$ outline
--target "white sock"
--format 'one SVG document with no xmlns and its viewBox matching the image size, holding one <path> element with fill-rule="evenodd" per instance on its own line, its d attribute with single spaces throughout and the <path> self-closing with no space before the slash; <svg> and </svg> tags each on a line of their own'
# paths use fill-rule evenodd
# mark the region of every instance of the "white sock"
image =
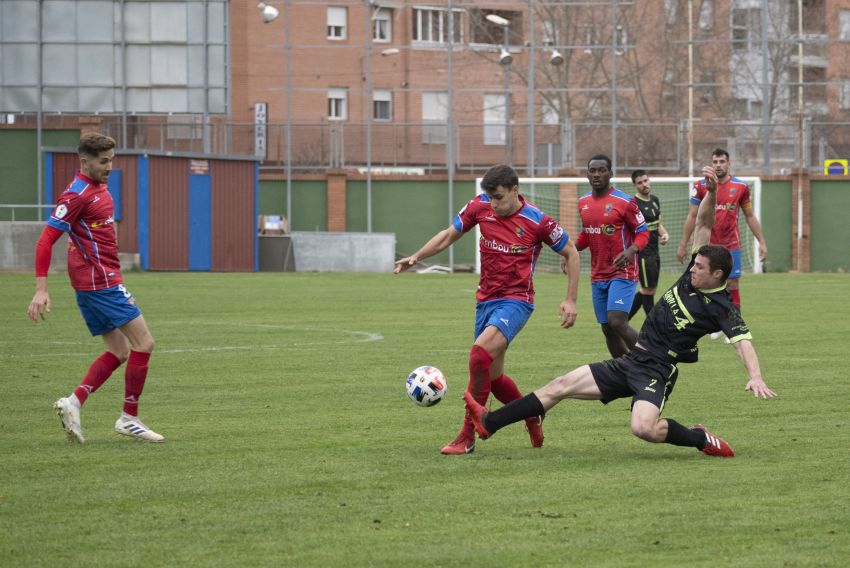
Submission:
<svg viewBox="0 0 850 568">
<path fill-rule="evenodd" d="M 120 418 L 121 421 L 125 422 L 138 419 L 136 418 L 138 417 L 130 415 L 123 411 L 122 412 Z"/>
<path fill-rule="evenodd" d="M 81 408 L 81 403 L 76 395 L 72 393 L 68 398 L 69 401 L 75 406 L 79 409 Z"/>
</svg>

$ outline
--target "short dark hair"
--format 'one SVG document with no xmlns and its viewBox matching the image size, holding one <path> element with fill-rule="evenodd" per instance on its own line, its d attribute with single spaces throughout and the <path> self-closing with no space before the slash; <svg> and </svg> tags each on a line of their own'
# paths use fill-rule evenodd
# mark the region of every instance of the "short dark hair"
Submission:
<svg viewBox="0 0 850 568">
<path fill-rule="evenodd" d="M 612 167 L 612 163 L 610 159 L 607 155 L 600 154 L 596 154 L 589 159 L 587 164 L 589 168 L 590 162 L 596 160 L 604 160 L 609 171 L 611 171 Z"/>
<path fill-rule="evenodd" d="M 727 280 L 732 269 L 733 263 L 731 253 L 725 247 L 717 245 L 703 245 L 697 250 L 697 254 L 703 256 L 708 259 L 709 267 L 709 271 L 721 270 L 723 275 L 723 281 Z"/>
<path fill-rule="evenodd" d="M 714 149 L 712 153 L 712 156 L 725 156 L 725 157 L 728 162 L 729 158 L 729 154 L 725 149 L 721 148 L 717 147 L 719 148 Z"/>
<path fill-rule="evenodd" d="M 648 175 L 646 171 L 642 169 L 638 169 L 633 171 L 631 175 L 631 179 L 633 184 L 636 183 L 636 179 L 639 177 Z"/>
<path fill-rule="evenodd" d="M 89 132 L 82 135 L 79 141 L 78 150 L 78 155 L 98 156 L 101 152 L 113 149 L 116 145 L 115 139 L 96 132 Z"/>
<path fill-rule="evenodd" d="M 495 191 L 498 186 L 501 186 L 510 189 L 518 185 L 518 176 L 515 170 L 509 166 L 504 164 L 491 167 L 485 174 L 480 184 L 482 189 L 486 192 L 490 192 Z"/>
</svg>

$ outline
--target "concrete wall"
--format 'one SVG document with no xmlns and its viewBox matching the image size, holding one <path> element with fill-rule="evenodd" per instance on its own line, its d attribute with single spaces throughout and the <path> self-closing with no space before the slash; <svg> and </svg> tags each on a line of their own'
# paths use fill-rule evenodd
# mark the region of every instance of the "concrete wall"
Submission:
<svg viewBox="0 0 850 568">
<path fill-rule="evenodd" d="M 34 275 L 35 265 L 35 245 L 45 226 L 45 222 L 0 222 L 0 270 L 31 271 Z M 52 272 L 61 272 L 67 269 L 66 256 L 67 258 L 68 238 L 66 233 L 54 245 L 50 268 Z"/>
<path fill-rule="evenodd" d="M 0 222 L 0 270 L 29 272 L 34 274 L 35 268 L 35 245 L 45 226 L 44 222 L 36 221 L 34 222 Z M 65 272 L 67 268 L 67 260 L 68 238 L 64 233 L 54 245 L 50 268 L 51 273 L 56 272 Z M 138 255 L 134 253 L 120 253 L 121 270 L 126 271 L 138 265 Z"/>
<path fill-rule="evenodd" d="M 395 233 L 357 233 L 301 232 L 296 231 L 291 233 L 295 257 L 295 267 L 297 272 L 390 272 L 393 268 L 395 260 Z"/>
</svg>

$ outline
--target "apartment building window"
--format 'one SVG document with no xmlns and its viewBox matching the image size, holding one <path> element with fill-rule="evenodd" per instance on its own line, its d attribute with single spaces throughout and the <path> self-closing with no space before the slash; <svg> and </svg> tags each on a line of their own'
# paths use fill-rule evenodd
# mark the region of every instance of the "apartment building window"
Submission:
<svg viewBox="0 0 850 568">
<path fill-rule="evenodd" d="M 550 100 L 544 100 L 541 110 L 541 120 L 543 125 L 556 125 L 560 124 L 560 100 L 556 99 L 552 99 Z"/>
<path fill-rule="evenodd" d="M 850 110 L 850 80 L 843 80 L 840 84 L 840 98 L 839 96 L 840 108 L 843 110 Z"/>
<path fill-rule="evenodd" d="M 555 22 L 549 20 L 545 20 L 542 22 L 543 26 L 543 45 L 549 46 L 558 44 L 558 34 Z"/>
<path fill-rule="evenodd" d="M 678 18 L 678 6 L 679 0 L 664 0 L 665 10 L 667 17 L 667 24 L 669 28 L 677 24 Z"/>
<path fill-rule="evenodd" d="M 423 123 L 422 132 L 422 144 L 445 144 L 447 139 L 448 109 L 448 93 L 444 92 L 422 92 L 422 119 Z"/>
<path fill-rule="evenodd" d="M 850 41 L 850 10 L 846 9 L 842 9 L 839 13 L 839 40 L 844 41 Z"/>
<path fill-rule="evenodd" d="M 713 28 L 714 16 L 714 0 L 702 0 L 700 6 L 698 20 L 698 26 L 700 30 L 709 31 Z"/>
<path fill-rule="evenodd" d="M 444 9 L 419 7 L 413 7 L 413 41 L 420 43 L 442 44 L 447 43 L 449 30 L 448 11 Z M 463 41 L 463 10 L 454 10 L 453 35 L 452 42 L 460 45 Z"/>
<path fill-rule="evenodd" d="M 328 92 L 328 118 L 331 120 L 343 120 L 347 119 L 347 91 L 344 89 L 330 89 Z"/>
<path fill-rule="evenodd" d="M 624 48 L 628 43 L 628 35 L 625 27 L 621 25 L 617 25 L 615 37 L 617 46 L 616 53 L 620 56 L 623 52 Z"/>
<path fill-rule="evenodd" d="M 490 45 L 503 45 L 505 28 L 486 19 L 488 15 L 495 15 L 505 19 L 510 23 L 507 27 L 509 45 L 519 45 L 523 43 L 522 31 L 524 28 L 522 12 L 498 10 L 482 10 L 472 9 L 470 13 L 471 42 L 475 44 Z"/>
<path fill-rule="evenodd" d="M 392 10 L 386 8 L 378 7 L 373 17 L 373 25 L 372 36 L 374 41 L 379 42 L 390 42 L 392 39 Z"/>
<path fill-rule="evenodd" d="M 389 90 L 377 89 L 373 91 L 373 119 L 377 121 L 388 121 L 392 120 L 392 92 Z"/>
<path fill-rule="evenodd" d="M 733 49 L 737 51 L 749 51 L 761 41 L 761 13 L 759 8 L 736 8 L 732 10 L 732 31 Z"/>
<path fill-rule="evenodd" d="M 583 24 L 582 29 L 585 46 L 584 53 L 588 54 L 592 53 L 591 47 L 595 46 L 600 44 L 600 35 L 599 28 L 594 24 Z"/>
<path fill-rule="evenodd" d="M 345 7 L 329 6 L 327 9 L 327 38 L 337 40 L 345 39 L 347 36 L 346 30 L 347 12 Z"/>
<path fill-rule="evenodd" d="M 506 127 L 507 111 L 506 96 L 502 94 L 486 94 L 484 97 L 484 139 L 483 141 L 485 145 L 499 145 L 504 146 L 506 143 Z"/>
</svg>

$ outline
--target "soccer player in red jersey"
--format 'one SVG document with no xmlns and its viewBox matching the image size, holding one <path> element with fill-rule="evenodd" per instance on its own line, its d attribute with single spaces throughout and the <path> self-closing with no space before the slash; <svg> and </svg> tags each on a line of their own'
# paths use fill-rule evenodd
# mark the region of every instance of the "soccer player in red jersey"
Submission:
<svg viewBox="0 0 850 568">
<path fill-rule="evenodd" d="M 612 175 L 610 159 L 604 155 L 596 155 L 589 160 L 587 175 L 592 191 L 579 199 L 578 206 L 582 224 L 581 232 L 576 241 L 576 249 L 590 248 L 592 294 L 595 315 L 606 339 L 606 345 L 612 357 L 618 357 L 628 352 L 637 340 L 637 332 L 629 325 L 628 316 L 637 287 L 639 270 L 637 254 L 649 243 L 649 234 L 642 213 L 630 195 L 611 186 L 610 181 Z"/>
<path fill-rule="evenodd" d="M 69 441 L 80 444 L 85 440 L 80 421 L 80 411 L 88 396 L 98 389 L 122 363 L 126 362 L 125 379 L 125 396 L 123 410 L 114 427 L 117 433 L 152 442 L 163 442 L 163 436 L 149 429 L 138 419 L 138 402 L 146 380 L 149 359 L 154 346 L 154 340 L 132 294 L 123 286 L 114 221 L 114 205 L 107 186 L 108 177 L 113 165 L 115 140 L 97 133 L 86 133 L 81 137 L 78 149 L 80 170 L 61 196 L 36 246 L 36 291 L 28 309 L 28 316 L 35 323 L 51 310 L 51 301 L 47 286 L 47 278 L 53 246 L 64 231 L 69 234 L 67 266 L 71 284 L 75 290 L 78 306 L 93 337 L 101 335 L 107 350 L 94 361 L 80 384 L 71 395 L 53 403 Z"/>
<path fill-rule="evenodd" d="M 435 235 L 415 253 L 396 262 L 394 273 L 405 271 L 421 260 L 441 252 L 477 225 L 480 229 L 481 274 L 476 299 L 475 339 L 469 357 L 469 392 L 483 405 L 491 393 L 504 404 L 523 397 L 513 379 L 504 373 L 504 358 L 509 344 L 525 325 L 534 309 L 533 275 L 535 264 L 544 243 L 564 258 L 568 280 L 567 297 L 560 303 L 561 327 L 568 328 L 575 323 L 579 265 L 578 254 L 569 236 L 556 221 L 529 202 L 519 193 L 518 176 L 510 166 L 500 165 L 488 169 L 480 185 L 485 192 L 471 200 L 455 217 L 450 226 Z M 453 455 L 471 453 L 475 447 L 475 430 L 470 418 L 466 415 L 458 437 L 441 449 L 442 454 Z M 542 415 L 527 418 L 526 424 L 533 448 L 543 444 Z"/>
<path fill-rule="evenodd" d="M 712 154 L 712 165 L 719 181 L 716 199 L 717 219 L 711 234 L 711 243 L 723 246 L 729 250 L 733 259 L 733 269 L 727 282 L 727 287 L 734 305 L 740 310 L 741 306 L 739 283 L 742 271 L 741 247 L 738 226 L 738 210 L 743 211 L 746 222 L 759 244 L 759 256 L 763 261 L 767 255 L 767 245 L 758 219 L 755 215 L 750 197 L 749 187 L 745 182 L 730 175 L 730 163 L 728 151 L 718 147 Z M 677 250 L 677 258 L 682 263 L 686 257 L 687 246 L 694 229 L 698 206 L 706 194 L 705 180 L 699 180 L 693 187 L 691 192 L 689 212 L 684 225 L 682 237 Z M 719 334 L 712 334 L 712 338 L 718 338 Z"/>
</svg>

